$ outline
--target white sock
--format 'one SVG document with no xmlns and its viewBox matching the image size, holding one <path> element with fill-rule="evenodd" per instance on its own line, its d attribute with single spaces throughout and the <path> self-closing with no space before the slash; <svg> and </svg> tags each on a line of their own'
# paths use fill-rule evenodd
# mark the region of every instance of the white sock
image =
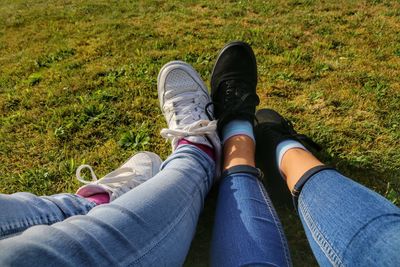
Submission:
<svg viewBox="0 0 400 267">
<path fill-rule="evenodd" d="M 285 177 L 281 170 L 281 165 L 282 159 L 285 153 L 289 150 L 293 148 L 297 148 L 302 149 L 306 151 L 308 151 L 300 142 L 293 140 L 286 140 L 280 143 L 279 143 L 276 149 L 276 156 L 278 167 L 281 173 L 282 177 L 286 178 Z"/>
</svg>

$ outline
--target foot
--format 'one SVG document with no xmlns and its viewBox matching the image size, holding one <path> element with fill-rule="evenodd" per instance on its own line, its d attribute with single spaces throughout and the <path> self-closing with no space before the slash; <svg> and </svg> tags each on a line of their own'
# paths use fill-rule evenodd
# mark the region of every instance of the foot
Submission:
<svg viewBox="0 0 400 267">
<path fill-rule="evenodd" d="M 107 193 L 111 202 L 125 193 L 144 182 L 156 175 L 159 171 L 162 161 L 157 154 L 150 152 L 140 152 L 128 159 L 122 166 L 98 180 L 91 166 L 87 165 L 82 165 L 77 169 L 76 174 L 78 180 L 86 185 L 80 187 L 76 193 L 77 194 L 83 197 L 89 197 L 96 194 Z M 86 181 L 81 176 L 81 171 L 86 168 L 89 169 L 92 177 L 92 181 Z"/>
<path fill-rule="evenodd" d="M 255 111 L 255 107 L 259 104 L 259 99 L 256 93 L 257 77 L 257 67 L 254 53 L 250 46 L 244 42 L 236 41 L 228 44 L 223 48 L 218 57 L 213 70 L 211 78 L 211 95 L 214 105 L 215 116 L 218 120 L 218 131 L 220 132 L 226 124 L 232 120 L 245 120 L 253 124 Z"/>
<path fill-rule="evenodd" d="M 205 145 L 214 148 L 217 161 L 217 171 L 219 174 L 219 160 L 221 153 L 221 148 L 220 141 L 216 132 L 216 122 L 209 119 L 206 112 L 206 108 L 211 101 L 207 88 L 197 72 L 187 63 L 180 61 L 173 61 L 163 66 L 158 76 L 158 93 L 161 109 L 164 115 L 168 125 L 168 129 L 163 129 L 160 134 L 166 138 L 172 140 L 172 147 L 173 151 L 177 148 L 178 143 L 182 138 L 193 143 Z M 211 107 L 207 110 L 212 112 Z"/>
<path fill-rule="evenodd" d="M 257 125 L 255 126 L 256 146 L 256 159 L 257 165 L 262 169 L 266 176 L 266 181 L 270 190 L 271 196 L 273 198 L 284 200 L 290 199 L 287 197 L 290 193 L 286 185 L 285 178 L 279 168 L 280 163 L 277 158 L 277 153 L 276 153 L 278 145 L 287 140 L 293 140 L 298 142 L 310 151 L 320 151 L 320 146 L 304 135 L 297 133 L 294 129 L 292 123 L 284 118 L 278 113 L 271 109 L 263 109 L 256 112 Z"/>
</svg>

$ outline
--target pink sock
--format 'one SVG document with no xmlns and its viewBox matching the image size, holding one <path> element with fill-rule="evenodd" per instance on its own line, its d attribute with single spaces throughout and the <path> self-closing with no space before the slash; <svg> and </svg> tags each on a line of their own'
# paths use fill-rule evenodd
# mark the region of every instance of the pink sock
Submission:
<svg viewBox="0 0 400 267">
<path fill-rule="evenodd" d="M 188 144 L 196 146 L 198 148 L 204 152 L 211 158 L 215 161 L 215 157 L 214 148 L 208 146 L 203 144 L 194 143 L 189 141 L 185 139 L 181 139 L 178 143 L 178 147 L 182 145 Z"/>
<path fill-rule="evenodd" d="M 97 194 L 96 194 L 86 197 L 85 198 L 92 202 L 96 203 L 97 205 L 109 203 L 110 202 L 110 198 L 108 193 L 99 193 Z"/>
</svg>

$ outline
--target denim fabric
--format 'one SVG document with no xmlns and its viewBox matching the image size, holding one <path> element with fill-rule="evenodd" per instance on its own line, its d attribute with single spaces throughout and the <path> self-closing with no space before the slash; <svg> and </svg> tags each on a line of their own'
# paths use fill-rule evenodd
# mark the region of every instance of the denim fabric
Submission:
<svg viewBox="0 0 400 267">
<path fill-rule="evenodd" d="M 0 216 L 0 239 L 4 238 L 10 235 L 16 234 L 34 225 L 46 224 L 47 225 L 62 221 L 67 218 L 74 215 L 82 215 L 86 213 L 95 206 L 95 203 L 89 201 L 79 196 L 71 194 L 59 194 L 51 196 L 45 196 L 39 197 L 29 193 L 20 192 L 10 195 L 0 194 L 0 205 L 1 209 Z"/>
<path fill-rule="evenodd" d="M 334 170 L 324 170 L 312 176 L 305 184 L 299 196 L 299 213 L 312 249 L 320 266 L 400 266 L 400 209 L 378 194 L 347 178 Z"/>
<path fill-rule="evenodd" d="M 221 181 L 217 205 L 216 216 L 213 231 L 213 236 L 211 252 L 211 266 L 291 266 L 291 261 L 286 239 L 283 233 L 282 227 L 272 204 L 262 184 L 255 176 L 248 174 L 236 173 L 226 177 Z"/>
<path fill-rule="evenodd" d="M 190 246 L 204 199 L 212 184 L 215 164 L 205 153 L 190 144 L 181 147 L 165 161 L 160 172 L 156 176 L 135 188 L 109 204 L 100 205 L 94 208 L 86 215 L 73 216 L 63 221 L 50 226 L 46 225 L 34 226 L 17 236 L 11 237 L 0 241 L 0 266 L 16 265 L 21 266 L 172 266 L 182 265 Z"/>
</svg>

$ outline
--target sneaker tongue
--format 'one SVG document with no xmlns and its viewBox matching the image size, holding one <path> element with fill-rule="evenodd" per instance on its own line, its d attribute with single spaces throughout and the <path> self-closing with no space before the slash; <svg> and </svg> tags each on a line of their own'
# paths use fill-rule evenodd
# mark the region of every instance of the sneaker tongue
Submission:
<svg viewBox="0 0 400 267">
<path fill-rule="evenodd" d="M 175 122 L 179 125 L 188 125 L 196 121 L 204 119 L 207 120 L 209 119 L 204 111 L 206 107 L 201 103 L 207 103 L 206 99 L 200 99 L 203 97 L 195 92 L 183 92 L 185 93 L 175 94 L 174 96 L 167 100 L 166 105 L 167 106 L 172 109 L 175 116 Z M 174 123 L 172 120 L 170 123 Z"/>
<path fill-rule="evenodd" d="M 231 92 L 236 94 L 241 93 L 238 95 L 242 95 L 245 92 L 251 94 L 256 92 L 252 92 L 254 91 L 250 89 L 251 87 L 250 85 L 242 81 L 234 80 L 227 80 L 221 84 L 221 87 L 225 90 L 221 90 L 221 92 L 225 92 L 231 91 Z"/>
<path fill-rule="evenodd" d="M 243 114 L 255 114 L 255 106 L 259 104 L 259 99 L 257 95 L 253 91 L 249 89 L 249 85 L 246 84 L 240 81 L 233 80 L 229 80 L 222 83 L 219 88 L 221 88 L 219 97 L 223 103 L 222 107 L 217 107 L 217 117 L 221 116 L 221 115 L 225 116 Z"/>
<path fill-rule="evenodd" d="M 202 118 L 201 113 L 196 110 L 182 110 L 179 115 L 185 116 L 181 119 L 180 124 L 183 125 L 188 125 L 194 122 L 205 118 Z"/>
</svg>

